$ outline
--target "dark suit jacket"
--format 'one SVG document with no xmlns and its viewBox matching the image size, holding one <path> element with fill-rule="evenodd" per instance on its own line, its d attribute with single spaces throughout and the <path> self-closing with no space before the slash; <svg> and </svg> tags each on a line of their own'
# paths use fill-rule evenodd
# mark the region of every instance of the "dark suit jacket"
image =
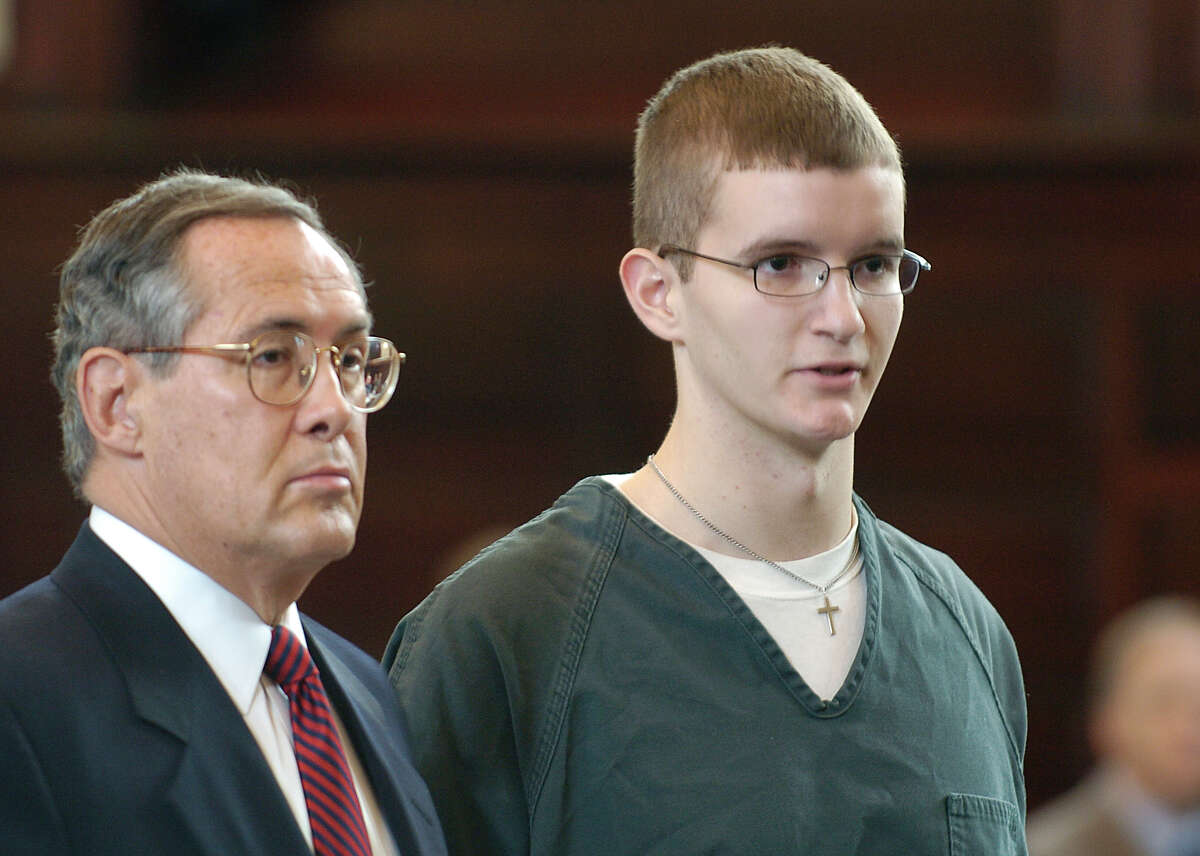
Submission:
<svg viewBox="0 0 1200 856">
<path fill-rule="evenodd" d="M 5 856 L 199 854 L 214 856 L 311 854 L 259 747 L 216 675 L 151 590 L 86 525 L 53 573 L 0 602 L 0 850 Z M 412 766 L 402 718 L 392 690 L 377 662 L 335 634 L 305 617 L 304 627 L 325 687 L 348 732 L 402 854 L 445 854 L 444 841 L 427 788 Z"/>
</svg>

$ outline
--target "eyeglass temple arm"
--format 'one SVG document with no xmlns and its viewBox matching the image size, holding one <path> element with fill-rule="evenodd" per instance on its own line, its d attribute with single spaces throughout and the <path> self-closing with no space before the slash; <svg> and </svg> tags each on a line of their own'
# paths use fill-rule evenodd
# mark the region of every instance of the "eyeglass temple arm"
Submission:
<svg viewBox="0 0 1200 856">
<path fill-rule="evenodd" d="M 921 270 L 926 272 L 931 271 L 931 265 L 925 258 L 910 250 L 906 249 L 902 252 L 917 262 Z"/>
<path fill-rule="evenodd" d="M 753 271 L 755 266 L 713 256 L 669 244 L 663 244 L 656 254 L 665 259 L 665 255 L 673 252 L 707 260 L 740 269 Z"/>
<path fill-rule="evenodd" d="M 251 345 L 247 343 L 237 344 L 220 344 L 209 346 L 151 346 L 126 349 L 122 352 L 126 354 L 141 353 L 174 353 L 197 352 L 247 352 L 251 349 Z"/>
</svg>

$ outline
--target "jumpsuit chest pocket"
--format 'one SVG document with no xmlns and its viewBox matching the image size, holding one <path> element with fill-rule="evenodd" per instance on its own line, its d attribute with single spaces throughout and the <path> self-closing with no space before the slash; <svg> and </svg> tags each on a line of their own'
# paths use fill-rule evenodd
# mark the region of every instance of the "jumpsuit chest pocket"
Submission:
<svg viewBox="0 0 1200 856">
<path fill-rule="evenodd" d="M 1023 829 L 1017 806 L 1005 800 L 977 795 L 952 793 L 946 798 L 951 856 L 1027 856 Z"/>
</svg>

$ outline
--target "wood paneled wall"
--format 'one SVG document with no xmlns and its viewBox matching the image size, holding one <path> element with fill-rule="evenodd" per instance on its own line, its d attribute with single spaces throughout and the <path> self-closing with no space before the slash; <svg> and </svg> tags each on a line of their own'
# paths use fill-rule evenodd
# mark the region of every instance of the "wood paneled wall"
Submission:
<svg viewBox="0 0 1200 856">
<path fill-rule="evenodd" d="M 378 327 L 411 354 L 394 403 L 371 419 L 368 500 L 356 553 L 323 573 L 305 598 L 306 609 L 377 654 L 393 625 L 472 545 L 533 515 L 583 475 L 635 469 L 664 433 L 674 397 L 668 350 L 639 327 L 619 290 L 615 266 L 628 244 L 629 151 L 635 112 L 671 69 L 716 49 L 770 41 L 793 43 L 828 61 L 860 86 L 899 135 L 909 163 L 908 242 L 935 265 L 909 300 L 897 351 L 859 439 L 858 488 L 880 515 L 955 556 L 1008 620 L 1024 657 L 1031 715 L 1027 774 L 1032 805 L 1071 783 L 1088 761 L 1081 726 L 1082 663 L 1095 629 L 1116 609 L 1145 594 L 1170 590 L 1198 593 L 1200 498 L 1200 280 L 1189 260 L 1200 229 L 1200 160 L 1194 100 L 1196 69 L 1180 60 L 1174 76 L 1161 69 L 1184 49 L 1143 44 L 1141 87 L 1105 103 L 1106 81 L 1134 60 L 1109 57 L 1087 72 L 1061 24 L 1078 11 L 1071 2 L 924 3 L 903 11 L 877 3 L 743 4 L 735 10 L 696 3 L 357 2 L 261 5 L 281 22 L 263 56 L 147 92 L 138 76 L 162 45 L 139 26 L 164 6 L 109 0 L 84 5 L 104 37 L 74 60 L 52 4 L 19 4 L 20 22 L 33 33 L 0 83 L 0 195 L 9 381 L 5 407 L 1 595 L 48 571 L 84 516 L 58 472 L 57 404 L 47 378 L 56 266 L 70 253 L 75 229 L 108 202 L 177 162 L 285 177 L 316 197 L 333 231 L 353 247 L 368 274 Z M 1153 20 L 1195 13 L 1194 4 L 1157 0 Z M 111 77 L 81 86 L 101 69 Z"/>
</svg>

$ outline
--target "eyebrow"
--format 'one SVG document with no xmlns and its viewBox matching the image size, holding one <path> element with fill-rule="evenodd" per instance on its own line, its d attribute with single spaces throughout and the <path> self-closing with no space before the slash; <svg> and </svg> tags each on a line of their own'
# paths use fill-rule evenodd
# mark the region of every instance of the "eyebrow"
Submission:
<svg viewBox="0 0 1200 856">
<path fill-rule="evenodd" d="M 772 253 L 785 252 L 790 252 L 802 254 L 809 254 L 817 252 L 816 245 L 808 241 L 802 240 L 778 238 L 773 237 L 760 239 L 745 247 L 738 253 L 737 257 L 756 261 Z"/>
<path fill-rule="evenodd" d="M 814 242 L 801 239 L 775 238 L 765 238 L 756 241 L 742 249 L 736 257 L 748 259 L 752 262 L 768 257 L 773 253 L 785 252 L 814 257 L 819 257 L 820 249 Z M 853 260 L 874 254 L 883 252 L 899 254 L 904 248 L 903 240 L 893 236 L 864 245 L 862 249 L 852 255 Z"/>
<path fill-rule="evenodd" d="M 311 328 L 308 324 L 298 319 L 286 317 L 277 317 L 265 319 L 251 327 L 242 330 L 241 335 L 244 341 L 250 341 L 263 333 L 282 330 L 308 333 Z M 353 335 L 369 332 L 372 326 L 373 318 L 367 314 L 343 327 L 335 337 L 334 341 L 342 340 Z"/>
</svg>

